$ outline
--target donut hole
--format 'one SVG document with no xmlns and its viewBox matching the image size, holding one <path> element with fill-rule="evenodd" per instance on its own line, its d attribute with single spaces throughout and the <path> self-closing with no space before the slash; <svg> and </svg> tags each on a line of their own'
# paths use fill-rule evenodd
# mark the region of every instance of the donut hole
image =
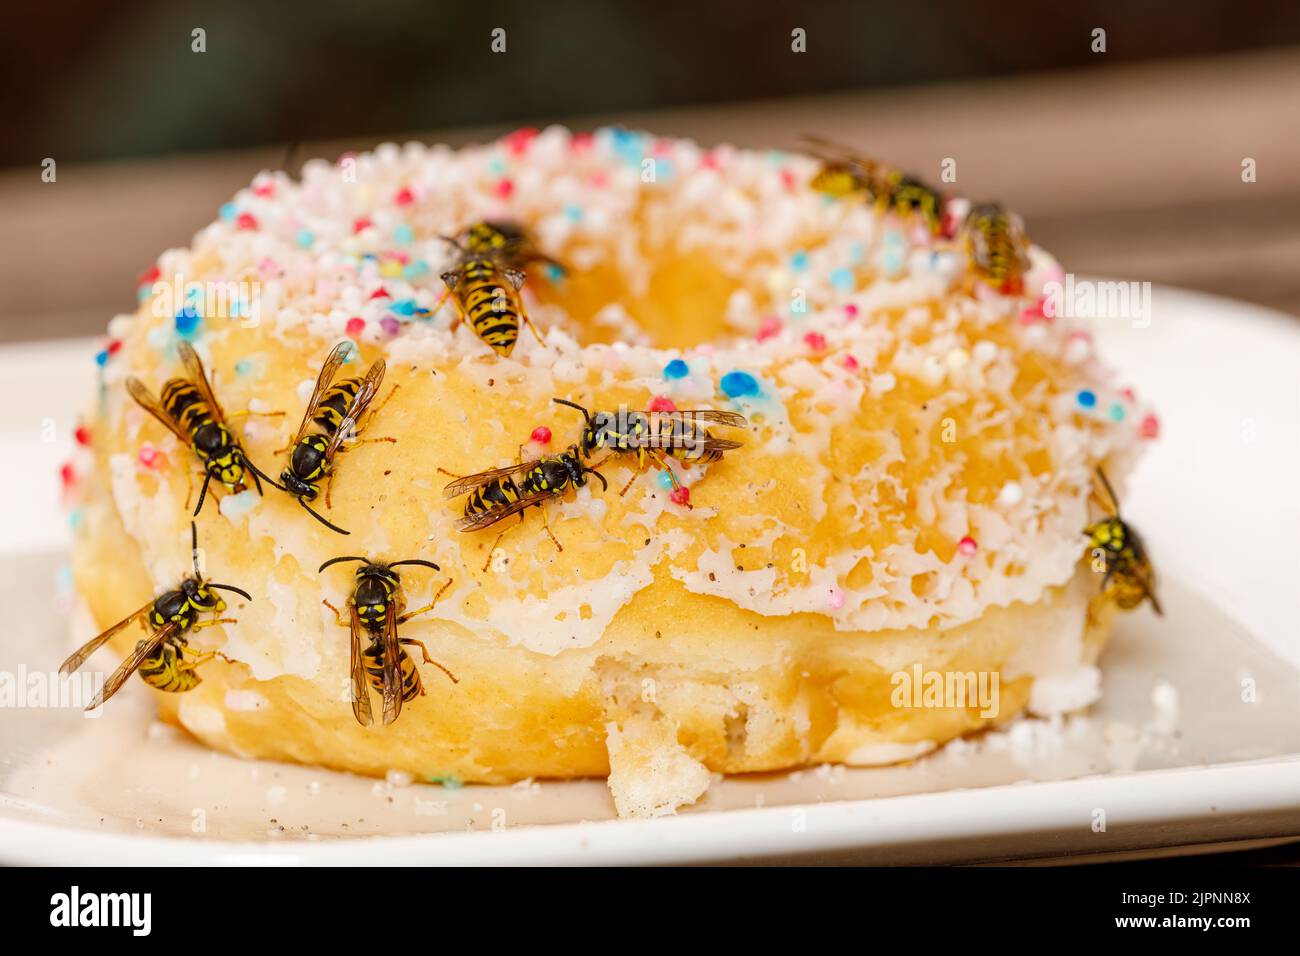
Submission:
<svg viewBox="0 0 1300 956">
<path fill-rule="evenodd" d="M 752 337 L 754 328 L 738 328 L 728 323 L 729 303 L 736 292 L 746 288 L 757 309 L 765 308 L 771 300 L 767 290 L 749 287 L 707 253 L 683 254 L 673 252 L 647 255 L 647 273 L 630 276 L 610 261 L 586 270 L 573 269 L 559 282 L 535 281 L 531 283 L 539 303 L 562 311 L 565 326 L 583 344 L 629 342 L 669 349 L 687 349 L 705 343 L 725 344 L 729 340 Z"/>
</svg>

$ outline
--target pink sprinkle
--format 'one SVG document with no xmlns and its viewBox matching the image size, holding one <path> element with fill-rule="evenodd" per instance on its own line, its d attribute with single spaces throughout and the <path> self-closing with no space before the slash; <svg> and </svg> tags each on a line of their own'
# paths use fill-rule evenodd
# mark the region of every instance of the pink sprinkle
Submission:
<svg viewBox="0 0 1300 956">
<path fill-rule="evenodd" d="M 804 340 L 808 347 L 814 351 L 819 352 L 826 350 L 826 340 L 822 334 L 814 332 L 809 332 L 804 336 Z"/>
<path fill-rule="evenodd" d="M 850 371 L 856 371 L 859 367 L 859 363 L 853 355 L 846 355 L 843 360 L 843 367 Z"/>
<path fill-rule="evenodd" d="M 538 129 L 530 127 L 526 127 L 515 130 L 503 137 L 502 141 L 511 153 L 517 156 L 521 155 L 525 152 L 532 141 L 538 134 Z"/>
<path fill-rule="evenodd" d="M 1131 403 L 1136 402 L 1136 396 L 1132 387 L 1126 387 L 1121 390 L 1121 393 L 1126 400 Z"/>
<path fill-rule="evenodd" d="M 379 323 L 382 330 L 391 337 L 396 336 L 400 330 L 400 324 L 398 320 L 391 316 L 385 316 L 380 319 Z"/>
<path fill-rule="evenodd" d="M 1159 435 L 1160 427 L 1158 417 L 1153 413 L 1148 413 L 1142 420 L 1140 426 L 1140 433 L 1142 437 L 1149 439 L 1156 439 Z"/>
<path fill-rule="evenodd" d="M 828 596 L 828 605 L 833 610 L 839 610 L 845 605 L 845 597 L 843 592 L 838 588 L 830 588 Z"/>
<path fill-rule="evenodd" d="M 538 426 L 531 432 L 530 440 L 535 443 L 545 445 L 550 443 L 552 439 L 552 432 L 547 426 Z"/>
<path fill-rule="evenodd" d="M 264 277 L 268 277 L 274 275 L 280 270 L 275 260 L 269 257 L 264 257 L 258 264 L 259 271 Z"/>
<path fill-rule="evenodd" d="M 670 154 L 674 148 L 674 144 L 671 139 L 663 138 L 659 138 L 655 142 L 652 148 L 653 155 L 662 156 Z"/>
<path fill-rule="evenodd" d="M 151 444 L 145 443 L 139 450 L 138 457 L 140 464 L 147 468 L 156 468 L 159 462 L 160 454 Z"/>
<path fill-rule="evenodd" d="M 571 150 L 575 152 L 584 152 L 592 148 L 593 142 L 593 134 L 589 132 L 577 132 L 572 135 L 570 146 Z"/>
<path fill-rule="evenodd" d="M 401 206 L 409 205 L 414 202 L 414 195 L 409 188 L 404 187 L 396 193 L 394 200 L 395 204 Z"/>
<path fill-rule="evenodd" d="M 250 213 L 245 212 L 239 214 L 236 219 L 237 228 L 245 230 L 254 230 L 258 228 L 258 220 Z"/>
<path fill-rule="evenodd" d="M 373 225 L 372 221 L 367 217 L 361 217 L 354 220 L 353 227 L 354 234 L 358 234 Z"/>
<path fill-rule="evenodd" d="M 353 317 L 348 320 L 345 327 L 346 334 L 352 338 L 358 335 L 365 329 L 365 320 L 359 317 Z"/>
<path fill-rule="evenodd" d="M 783 186 L 789 191 L 793 192 L 797 185 L 796 180 L 792 172 L 789 169 L 783 168 L 780 171 L 780 176 Z"/>
<path fill-rule="evenodd" d="M 391 298 L 390 294 L 382 287 L 379 287 L 368 297 L 372 300 L 382 298 Z"/>
<path fill-rule="evenodd" d="M 852 303 L 847 303 L 844 307 L 844 311 L 849 318 L 855 318 L 858 314 L 858 307 Z"/>
<path fill-rule="evenodd" d="M 1020 311 L 1019 321 L 1021 325 L 1028 326 L 1040 322 L 1049 321 L 1044 311 L 1044 305 L 1045 299 L 1041 298 L 1032 305 L 1027 306 Z"/>
<path fill-rule="evenodd" d="M 963 555 L 967 557 L 973 556 L 977 551 L 978 547 L 976 541 L 969 536 L 964 536 L 958 544 L 958 551 Z"/>
<path fill-rule="evenodd" d="M 720 163 L 713 151 L 708 151 L 702 155 L 700 162 L 701 167 L 706 169 L 715 170 L 720 169 Z"/>
<path fill-rule="evenodd" d="M 395 260 L 405 266 L 410 260 L 409 254 L 401 251 L 392 251 L 385 254 L 388 258 Z"/>
<path fill-rule="evenodd" d="M 270 182 L 266 182 L 255 185 L 253 191 L 256 196 L 267 198 L 274 195 L 275 189 L 274 184 Z"/>
<path fill-rule="evenodd" d="M 652 412 L 671 412 L 676 411 L 676 405 L 671 399 L 665 396 L 654 396 L 649 403 L 648 410 Z"/>
<path fill-rule="evenodd" d="M 675 489 L 670 494 L 670 499 L 673 503 L 686 506 L 690 506 L 690 489 L 686 486 L 682 485 Z"/>
<path fill-rule="evenodd" d="M 142 273 L 137 281 L 137 287 L 154 284 L 161 276 L 161 271 L 158 266 L 154 266 Z"/>
<path fill-rule="evenodd" d="M 121 341 L 114 339 L 107 342 L 106 350 L 109 355 L 114 355 L 119 351 L 122 345 Z"/>
<path fill-rule="evenodd" d="M 503 178 L 496 184 L 496 194 L 502 198 L 508 198 L 513 194 L 514 188 L 513 180 L 507 178 Z"/>
<path fill-rule="evenodd" d="M 592 187 L 597 188 L 602 188 L 608 185 L 608 176 L 603 172 L 595 172 L 589 178 L 589 182 Z"/>
<path fill-rule="evenodd" d="M 69 462 L 61 466 L 60 475 L 62 482 L 65 488 L 69 487 L 75 483 L 76 477 L 73 465 Z"/>
<path fill-rule="evenodd" d="M 89 429 L 82 425 L 78 425 L 74 432 L 74 437 L 77 444 L 88 447 L 91 443 L 91 435 Z"/>
<path fill-rule="evenodd" d="M 768 316 L 763 319 L 756 336 L 757 340 L 761 342 L 778 335 L 781 330 L 782 326 L 780 319 L 775 316 Z"/>
</svg>

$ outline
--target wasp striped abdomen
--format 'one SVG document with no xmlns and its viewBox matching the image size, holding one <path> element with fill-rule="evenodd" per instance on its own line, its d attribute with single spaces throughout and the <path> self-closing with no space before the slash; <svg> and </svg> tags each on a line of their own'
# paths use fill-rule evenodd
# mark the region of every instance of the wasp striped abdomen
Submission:
<svg viewBox="0 0 1300 956">
<path fill-rule="evenodd" d="M 172 693 L 186 692 L 197 686 L 202 681 L 194 664 L 183 659 L 183 651 L 174 644 L 165 643 L 160 645 L 155 653 L 144 658 L 138 671 L 143 680 L 152 687 L 160 691 Z"/>
</svg>

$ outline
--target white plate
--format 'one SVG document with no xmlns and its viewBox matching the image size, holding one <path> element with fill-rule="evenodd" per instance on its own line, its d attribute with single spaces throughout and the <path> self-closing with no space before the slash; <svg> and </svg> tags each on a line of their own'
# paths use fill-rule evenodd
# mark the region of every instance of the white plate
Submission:
<svg viewBox="0 0 1300 956">
<path fill-rule="evenodd" d="M 715 784 L 701 805 L 670 819 L 615 821 L 603 781 L 547 782 L 509 787 L 400 786 L 312 768 L 233 759 L 204 750 L 176 731 L 153 722 L 146 691 L 132 685 L 106 719 L 88 720 L 67 709 L 0 710 L 0 861 L 36 863 L 602 863 L 785 860 L 923 863 L 1114 853 L 1300 835 L 1300 401 L 1300 326 L 1295 319 L 1226 300 L 1157 288 L 1149 329 L 1109 322 L 1098 331 L 1099 347 L 1161 411 L 1163 433 L 1145 458 L 1125 504 L 1148 538 L 1163 574 L 1167 618 L 1126 615 L 1102 661 L 1105 697 L 1087 716 L 1055 724 L 1032 720 L 951 747 L 909 766 L 871 769 L 815 768 L 796 773 L 730 778 Z M 67 599 L 55 582 L 67 548 L 66 518 L 59 509 L 56 470 L 71 448 L 70 429 L 90 374 L 94 344 L 77 342 L 0 349 L 0 459 L 8 463 L 0 492 L 0 600 L 8 625 L 0 634 L 0 673 L 49 673 L 68 648 Z"/>
</svg>

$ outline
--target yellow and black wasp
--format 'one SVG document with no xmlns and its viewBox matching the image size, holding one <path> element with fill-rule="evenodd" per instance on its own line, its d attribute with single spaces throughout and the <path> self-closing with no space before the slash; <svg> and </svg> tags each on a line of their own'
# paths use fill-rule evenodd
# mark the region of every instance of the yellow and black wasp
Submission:
<svg viewBox="0 0 1300 956">
<path fill-rule="evenodd" d="M 205 475 L 194 515 L 199 513 L 205 501 L 209 483 L 215 478 L 232 493 L 244 492 L 249 474 L 260 495 L 260 478 L 275 483 L 254 466 L 226 421 L 225 416 L 211 389 L 202 363 L 192 346 L 183 340 L 178 343 L 178 353 L 188 377 L 178 377 L 167 380 L 162 387 L 162 400 L 158 400 L 139 379 L 130 376 L 126 381 L 127 390 L 136 402 L 170 430 L 186 445 L 192 449 L 204 467 Z"/>
<path fill-rule="evenodd" d="M 202 621 L 197 620 L 198 615 L 208 613 L 220 615 L 227 606 L 214 589 L 230 591 L 252 601 L 251 595 L 236 586 L 205 581 L 200 570 L 196 526 L 191 522 L 193 575 L 184 578 L 178 588 L 165 592 L 82 646 L 61 665 L 60 674 L 69 675 L 81 667 L 90 655 L 116 634 L 138 620 L 146 619 L 151 632 L 147 638 L 138 642 L 134 651 L 113 673 L 85 710 L 94 710 L 115 694 L 136 670 L 146 683 L 158 690 L 168 692 L 190 691 L 202 681 L 197 672 L 198 666 L 214 657 L 226 657 L 215 650 L 186 660 L 185 654 L 188 649 L 187 633 L 219 624 L 235 623 L 235 619 L 218 617 Z"/>
<path fill-rule="evenodd" d="M 323 479 L 326 483 L 326 506 L 330 508 L 330 494 L 334 472 L 334 459 L 344 442 L 357 438 L 362 429 L 361 420 L 379 390 L 387 367 L 382 358 L 372 363 L 364 377 L 349 377 L 334 381 L 335 376 L 355 347 L 347 341 L 337 344 L 323 364 L 300 426 L 290 445 L 289 463 L 280 476 L 280 486 L 295 497 L 306 511 L 330 529 L 342 534 L 350 533 L 325 519 L 308 505 L 319 493 L 318 485 Z M 396 441 L 386 437 L 358 441 Z M 372 420 L 378 408 L 365 421 Z"/>
<path fill-rule="evenodd" d="M 971 277 L 1007 295 L 1019 295 L 1024 289 L 1023 277 L 1029 266 L 1027 247 L 1028 242 L 1021 219 L 997 203 L 982 203 L 972 207 L 964 221 L 961 238 L 967 257 Z"/>
<path fill-rule="evenodd" d="M 564 270 L 564 266 L 556 260 L 542 253 L 538 248 L 530 232 L 517 223 L 503 220 L 480 220 L 473 223 L 455 238 L 446 236 L 442 238 L 456 247 L 463 255 L 482 256 L 494 259 L 504 267 L 522 272 L 533 263 L 542 262 Z"/>
<path fill-rule="evenodd" d="M 482 341 L 500 355 L 509 357 L 517 341 L 521 323 L 528 326 L 540 343 L 541 335 L 528 316 L 520 292 L 526 279 L 525 273 L 504 263 L 493 255 L 465 252 L 455 268 L 441 274 L 447 290 L 432 311 L 437 312 L 449 296 L 453 299 L 458 317 L 452 326 L 453 331 L 462 319 L 467 322 Z"/>
<path fill-rule="evenodd" d="M 741 442 L 717 437 L 705 425 L 716 424 L 738 428 L 748 428 L 748 420 L 736 412 L 705 409 L 679 410 L 668 412 L 632 411 L 623 410 L 590 412 L 582 406 L 566 399 L 554 398 L 553 402 L 575 409 L 583 415 L 585 422 L 579 447 L 584 458 L 590 459 L 597 451 L 608 450 L 611 456 L 635 457 L 636 465 L 620 496 L 625 495 L 633 482 L 645 469 L 650 461 L 656 462 L 668 475 L 674 489 L 680 487 L 677 477 L 666 461 L 666 456 L 693 463 L 710 463 L 721 459 L 725 452 L 742 447 Z"/>
<path fill-rule="evenodd" d="M 1083 533 L 1089 537 L 1088 551 L 1099 562 L 1104 574 L 1101 590 L 1103 595 L 1112 598 L 1120 609 L 1130 610 L 1139 606 L 1143 600 L 1149 600 L 1157 614 L 1164 614 L 1155 592 L 1156 574 L 1142 540 L 1137 531 L 1120 517 L 1117 497 L 1103 471 L 1098 467 L 1099 489 L 1094 489 L 1094 495 L 1107 513 L 1105 517 L 1085 528 Z"/>
<path fill-rule="evenodd" d="M 892 211 L 905 220 L 919 218 L 933 235 L 942 235 L 945 201 L 943 196 L 916 177 L 878 162 L 849 148 L 815 136 L 804 136 L 813 154 L 823 160 L 823 166 L 810 182 L 811 188 L 837 198 L 861 198 L 876 205 L 881 212 Z"/>
<path fill-rule="evenodd" d="M 353 714 L 363 727 L 372 724 L 370 688 L 382 694 L 382 721 L 384 725 L 392 724 L 400 714 L 402 705 L 425 693 L 418 669 L 402 645 L 420 647 L 424 663 L 438 667 L 456 684 L 459 680 L 445 667 L 432 659 L 423 641 L 398 637 L 398 625 L 433 608 L 442 594 L 453 583 L 449 579 L 426 606 L 407 612 L 400 577 L 394 568 L 405 565 L 418 565 L 439 571 L 439 565 L 422 559 L 409 559 L 388 563 L 375 561 L 359 556 L 341 556 L 325 561 L 318 570 L 322 573 L 333 564 L 359 561 L 353 590 L 347 601 L 348 615 L 346 622 L 341 612 L 328 601 L 322 602 L 333 611 L 340 626 L 349 626 L 351 636 L 350 675 Z M 362 648 L 363 633 L 369 643 Z"/>
<path fill-rule="evenodd" d="M 523 511 L 532 506 L 542 506 L 545 530 L 560 552 L 563 547 L 550 529 L 545 504 L 563 495 L 571 488 L 584 487 L 587 474 L 595 475 L 604 490 L 608 490 L 608 483 L 601 473 L 583 462 L 579 446 L 574 444 L 561 454 L 530 460 L 464 477 L 451 475 L 455 480 L 445 487 L 444 494 L 447 499 L 469 494 L 462 517 L 457 523 L 458 530 L 467 532 L 485 529 L 514 514 L 520 514 L 521 524 L 524 519 Z"/>
</svg>

